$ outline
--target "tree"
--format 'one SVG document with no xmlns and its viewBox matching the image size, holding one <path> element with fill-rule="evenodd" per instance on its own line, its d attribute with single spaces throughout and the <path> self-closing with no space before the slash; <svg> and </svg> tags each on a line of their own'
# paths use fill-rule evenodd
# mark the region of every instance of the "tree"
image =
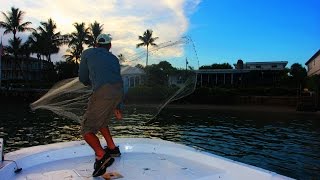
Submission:
<svg viewBox="0 0 320 180">
<path fill-rule="evenodd" d="M 0 21 L 0 27 L 5 29 L 4 34 L 13 33 L 13 39 L 16 39 L 16 34 L 17 32 L 34 31 L 34 29 L 29 27 L 28 26 L 33 23 L 29 22 L 22 22 L 23 20 L 24 12 L 19 10 L 19 8 L 17 8 L 11 7 L 11 11 L 8 11 L 6 15 L 3 11 L 2 13 L 5 19 L 5 21 Z"/>
<path fill-rule="evenodd" d="M 34 32 L 29 36 L 28 41 L 29 41 L 31 45 L 30 44 L 31 48 L 31 52 L 34 54 L 38 54 L 37 55 L 39 61 L 43 59 L 40 57 L 46 53 L 44 53 L 45 51 L 46 41 L 44 37 L 39 34 L 39 33 L 35 31 L 36 32 Z"/>
<path fill-rule="evenodd" d="M 51 62 L 51 54 L 54 54 L 59 52 L 59 47 L 64 43 L 64 39 L 63 34 L 62 36 L 60 32 L 55 32 L 55 31 L 57 28 L 56 24 L 51 18 L 46 22 L 41 22 L 41 26 L 38 27 L 39 33 L 38 33 L 42 40 L 43 41 L 42 46 L 43 46 L 42 50 L 43 50 L 42 54 L 46 57 L 49 62 Z"/>
<path fill-rule="evenodd" d="M 200 67 L 199 69 L 233 69 L 231 65 L 228 63 L 223 63 L 221 64 L 215 63 L 211 65 L 205 65 Z"/>
<path fill-rule="evenodd" d="M 29 72 L 30 68 L 29 70 L 30 65 L 29 67 L 30 62 L 29 60 L 31 53 L 31 46 L 30 41 L 25 41 L 27 42 L 23 43 L 20 49 L 21 54 L 25 61 L 24 61 L 26 65 L 25 68 L 26 66 L 26 71 Z M 28 77 L 28 76 L 26 77 L 27 79 L 25 80 L 29 80 Z"/>
<path fill-rule="evenodd" d="M 169 75 L 177 71 L 177 69 L 172 66 L 169 62 L 165 61 L 161 61 L 157 66 L 166 74 Z"/>
<path fill-rule="evenodd" d="M 76 31 L 71 33 L 70 36 L 69 34 L 70 40 L 68 46 L 70 48 L 71 48 L 70 52 L 73 52 L 76 59 L 76 61 L 77 65 L 80 61 L 81 54 L 83 50 L 83 45 L 85 44 L 89 44 L 88 35 L 89 37 L 89 28 L 87 28 L 85 27 L 85 23 L 81 22 L 83 23 L 75 23 L 73 24 L 76 29 Z"/>
<path fill-rule="evenodd" d="M 103 29 L 103 25 L 99 25 L 101 24 L 95 21 L 92 25 L 91 23 L 89 27 L 89 32 L 88 41 L 89 47 L 95 47 L 96 41 L 98 36 L 102 33 Z"/>
<path fill-rule="evenodd" d="M 20 54 L 21 50 L 22 42 L 21 38 L 18 37 L 18 38 L 9 39 L 9 45 L 6 47 L 7 51 L 15 57 L 17 58 L 18 54 Z"/>
<path fill-rule="evenodd" d="M 146 67 L 145 66 L 145 70 L 147 75 L 147 85 L 152 86 L 162 85 L 166 85 L 168 81 L 168 79 L 167 75 L 158 65 L 154 64 L 153 64 Z"/>
<path fill-rule="evenodd" d="M 6 15 L 4 12 L 0 12 L 4 15 L 5 21 L 0 21 L 0 28 L 4 28 L 5 29 L 4 34 L 13 33 L 13 39 L 9 40 L 10 47 L 12 48 L 11 51 L 13 53 L 14 57 L 15 64 L 20 68 L 23 78 L 24 78 L 24 75 L 22 71 L 21 66 L 18 62 L 18 54 L 20 50 L 21 46 L 21 39 L 16 37 L 16 32 L 34 31 L 34 29 L 30 27 L 27 27 L 32 23 L 30 22 L 23 22 L 23 17 L 25 13 L 17 8 L 11 7 L 11 11 L 8 11 Z"/>
<path fill-rule="evenodd" d="M 158 63 L 160 64 L 153 64 L 146 67 L 145 68 L 147 75 L 147 84 L 150 85 L 154 86 L 155 85 L 167 85 L 169 76 L 170 75 L 180 72 L 176 68 L 172 66 L 169 62 L 165 61 L 162 61 Z"/>
<path fill-rule="evenodd" d="M 23 71 L 21 66 L 20 63 L 17 62 L 18 56 L 18 55 L 22 54 L 22 42 L 21 38 L 17 37 L 19 38 L 14 37 L 13 39 L 9 39 L 9 46 L 6 47 L 6 49 L 8 53 L 13 55 L 14 57 L 14 65 L 15 63 L 14 70 L 15 68 L 16 70 L 17 66 L 20 71 L 23 79 L 25 79 Z"/>
<path fill-rule="evenodd" d="M 76 70 L 77 68 L 77 64 L 74 62 L 66 61 L 68 62 L 62 61 L 55 63 L 55 71 L 57 72 L 58 80 L 61 80 L 78 76 L 78 74 Z"/>
<path fill-rule="evenodd" d="M 307 71 L 306 70 L 302 65 L 298 63 L 294 63 L 294 65 L 293 63 L 290 69 L 290 73 L 293 79 L 293 80 L 297 82 L 297 84 L 301 84 L 307 75 Z"/>
<path fill-rule="evenodd" d="M 142 43 L 137 44 L 136 47 L 138 48 L 142 46 L 146 46 L 147 48 L 146 67 L 147 65 L 148 67 L 148 62 L 149 48 L 148 50 L 149 45 L 153 46 L 157 46 L 158 45 L 153 42 L 157 39 L 159 38 L 157 37 L 152 38 L 154 37 L 152 37 L 153 33 L 154 32 L 150 29 L 148 29 L 144 32 L 143 36 L 140 36 L 138 37 L 141 42 L 142 40 Z"/>
<path fill-rule="evenodd" d="M 278 82 L 280 86 L 285 87 L 291 87 L 291 83 L 289 75 L 290 69 L 286 67 L 286 69 L 285 67 L 282 71 L 281 69 L 278 73 L 279 75 L 279 82 Z"/>
<path fill-rule="evenodd" d="M 79 58 L 79 53 L 76 48 L 75 46 L 71 46 L 70 48 L 65 51 L 69 54 L 67 54 L 63 55 L 63 56 L 67 62 L 74 62 L 75 64 L 79 64 L 80 62 L 79 63 L 80 56 Z"/>
</svg>

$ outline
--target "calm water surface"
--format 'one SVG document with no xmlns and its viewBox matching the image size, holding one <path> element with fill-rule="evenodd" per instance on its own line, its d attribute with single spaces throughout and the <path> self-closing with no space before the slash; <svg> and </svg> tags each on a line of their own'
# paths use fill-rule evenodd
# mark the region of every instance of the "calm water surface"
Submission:
<svg viewBox="0 0 320 180">
<path fill-rule="evenodd" d="M 159 138 L 180 143 L 238 161 L 256 166 L 298 179 L 316 179 L 320 177 L 320 120 L 319 116 L 312 113 L 271 113 L 243 111 L 242 112 L 229 110 L 222 111 L 212 110 L 188 110 L 166 109 L 156 121 L 150 124 L 144 124 L 147 113 L 141 114 L 135 113 L 121 121 L 112 121 L 111 130 L 115 137 L 144 137 Z M 27 103 L 20 103 L 0 102 L 0 137 L 6 138 L 6 144 L 5 151 L 8 152 L 25 147 L 74 140 L 81 140 L 78 123 L 60 117 L 47 111 L 38 111 L 34 112 L 30 111 Z"/>
</svg>

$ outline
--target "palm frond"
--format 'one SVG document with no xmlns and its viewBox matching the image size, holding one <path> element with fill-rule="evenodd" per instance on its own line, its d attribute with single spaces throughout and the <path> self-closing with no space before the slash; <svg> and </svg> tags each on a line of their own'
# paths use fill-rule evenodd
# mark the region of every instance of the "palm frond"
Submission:
<svg viewBox="0 0 320 180">
<path fill-rule="evenodd" d="M 142 46 L 145 46 L 145 43 L 140 43 L 136 45 L 136 48 L 138 48 Z"/>
</svg>

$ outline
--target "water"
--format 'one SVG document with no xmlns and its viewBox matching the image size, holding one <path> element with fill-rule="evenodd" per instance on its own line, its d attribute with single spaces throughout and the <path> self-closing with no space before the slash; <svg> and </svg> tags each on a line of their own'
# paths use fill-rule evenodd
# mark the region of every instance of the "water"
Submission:
<svg viewBox="0 0 320 180">
<path fill-rule="evenodd" d="M 144 137 L 159 138 L 180 143 L 238 161 L 249 164 L 269 170 L 291 177 L 299 179 L 310 179 L 320 177 L 320 121 L 319 114 L 307 113 L 279 113 L 224 110 L 189 110 L 165 109 L 158 120 L 148 125 L 144 125 L 144 120 L 147 114 L 134 114 L 126 118 L 122 121 L 114 121 L 111 126 L 111 130 L 115 137 Z M 79 129 L 79 125 L 75 122 L 60 117 L 47 111 L 43 111 L 31 112 L 26 103 L 9 102 L 0 102 L 0 137 L 6 138 L 6 144 L 5 151 L 8 152 L 25 147 L 74 140 L 80 140 Z"/>
</svg>

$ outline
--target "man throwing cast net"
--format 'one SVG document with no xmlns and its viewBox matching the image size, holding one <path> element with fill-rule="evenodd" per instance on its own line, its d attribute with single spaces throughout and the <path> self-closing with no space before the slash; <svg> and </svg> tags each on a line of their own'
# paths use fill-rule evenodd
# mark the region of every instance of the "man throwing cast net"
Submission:
<svg viewBox="0 0 320 180">
<path fill-rule="evenodd" d="M 121 155 L 118 147 L 116 147 L 109 130 L 108 124 L 114 112 L 119 119 L 119 111 L 117 107 L 121 102 L 123 95 L 123 87 L 122 78 L 120 72 L 120 66 L 118 58 L 109 51 L 111 47 L 111 38 L 109 34 L 100 34 L 97 39 L 97 47 L 88 49 L 83 52 L 81 57 L 81 61 L 79 69 L 79 81 L 87 86 L 92 86 L 93 92 L 89 99 L 87 109 L 81 122 L 81 134 L 86 142 L 89 144 L 94 151 L 96 156 L 93 175 L 94 177 L 99 176 L 105 173 L 107 167 L 111 165 L 115 161 L 112 157 Z M 100 143 L 99 139 L 95 134 L 100 131 L 107 143 L 107 148 L 103 149 Z"/>
</svg>

